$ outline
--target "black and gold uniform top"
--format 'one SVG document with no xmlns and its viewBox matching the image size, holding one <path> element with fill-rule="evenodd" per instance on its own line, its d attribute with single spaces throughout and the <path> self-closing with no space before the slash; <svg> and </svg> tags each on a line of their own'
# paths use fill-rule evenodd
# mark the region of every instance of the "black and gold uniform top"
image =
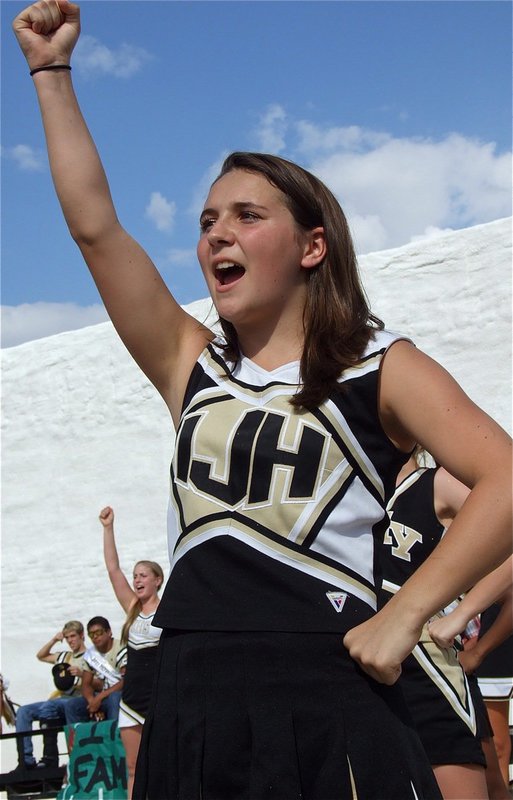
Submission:
<svg viewBox="0 0 513 800">
<path fill-rule="evenodd" d="M 437 468 L 420 468 L 409 475 L 401 482 L 390 499 L 387 508 L 390 523 L 384 535 L 381 559 L 384 599 L 395 593 L 431 554 L 443 536 L 445 529 L 435 513 L 434 488 L 434 480 Z"/>
<path fill-rule="evenodd" d="M 380 363 L 388 347 L 403 336 L 376 330 L 360 362 L 340 376 L 345 391 L 333 393 L 316 411 L 296 410 L 288 402 L 300 383 L 298 361 L 267 372 L 243 356 L 237 364 L 227 363 L 216 342 L 204 349 L 191 374 L 178 431 L 171 471 L 171 492 L 168 519 L 171 572 L 154 624 L 168 628 L 203 630 L 242 630 L 343 632 L 373 615 L 377 605 L 377 550 L 387 526 L 386 504 L 395 487 L 396 474 L 409 456 L 397 450 L 384 433 L 378 417 L 378 383 Z"/>
</svg>

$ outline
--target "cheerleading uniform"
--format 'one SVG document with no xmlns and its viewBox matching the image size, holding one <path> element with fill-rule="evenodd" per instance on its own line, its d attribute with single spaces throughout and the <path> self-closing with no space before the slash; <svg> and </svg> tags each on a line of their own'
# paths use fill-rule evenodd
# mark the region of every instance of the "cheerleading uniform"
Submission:
<svg viewBox="0 0 513 800">
<path fill-rule="evenodd" d="M 484 658 L 482 662 L 476 670 L 480 689 L 485 700 L 492 701 L 509 701 L 513 696 L 513 635 L 511 635 Z M 499 603 L 495 603 L 481 614 L 481 623 L 479 633 L 479 639 L 493 625 L 501 607 Z"/>
<path fill-rule="evenodd" d="M 425 624 L 418 644 L 402 664 L 402 674 L 399 682 L 428 757 L 433 765 L 474 763 L 482 765 L 486 764 L 479 738 L 489 734 L 484 706 L 476 684 L 471 687 L 468 678 L 458 661 L 456 648 L 442 649 L 434 643 Z M 390 523 L 384 537 L 381 555 L 383 578 L 381 604 L 388 600 L 431 554 L 443 536 L 445 529 L 436 516 L 434 501 L 434 480 L 437 469 L 428 468 L 415 470 L 400 483 L 388 504 Z M 479 715 L 475 712 L 479 704 Z M 478 719 L 484 727 L 478 726 Z"/>
<path fill-rule="evenodd" d="M 164 627 L 152 705 L 143 733 L 133 797 L 157 800 L 164 796 L 181 800 L 258 800 L 269 797 L 279 800 L 344 800 L 355 797 L 439 798 L 438 788 L 402 701 L 401 690 L 376 683 L 358 667 L 342 644 L 343 633 L 374 615 L 377 605 L 377 550 L 387 526 L 386 504 L 395 487 L 395 477 L 408 456 L 397 450 L 381 428 L 378 409 L 379 366 L 386 351 L 401 336 L 375 330 L 361 361 L 340 376 L 341 387 L 314 410 L 296 409 L 289 402 L 300 382 L 298 361 L 268 372 L 243 356 L 236 364 L 227 361 L 220 345 L 211 342 L 198 359 L 188 384 L 172 464 L 169 515 L 170 577 L 154 622 Z"/>
<path fill-rule="evenodd" d="M 130 727 L 143 724 L 146 716 L 151 695 L 157 650 L 162 630 L 152 625 L 155 611 L 148 615 L 139 614 L 130 627 L 128 636 L 127 651 L 127 662 L 120 704 L 119 719 L 119 728 Z"/>
</svg>

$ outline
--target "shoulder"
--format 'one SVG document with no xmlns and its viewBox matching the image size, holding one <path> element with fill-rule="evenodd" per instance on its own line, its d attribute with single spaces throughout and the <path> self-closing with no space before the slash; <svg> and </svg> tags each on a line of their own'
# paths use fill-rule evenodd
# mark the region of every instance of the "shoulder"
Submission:
<svg viewBox="0 0 513 800">
<path fill-rule="evenodd" d="M 360 379 L 373 378 L 373 387 L 380 378 L 385 357 L 390 349 L 397 343 L 405 343 L 407 347 L 412 347 L 412 343 L 410 339 L 403 334 L 389 330 L 372 328 L 369 332 L 369 337 L 363 352 L 354 365 L 349 367 L 339 376 L 339 383 L 354 382 L 360 383 Z"/>
<path fill-rule="evenodd" d="M 405 334 L 387 329 L 373 329 L 372 333 L 369 339 L 364 355 L 365 357 L 374 353 L 379 353 L 383 354 L 387 352 L 390 347 L 397 342 L 402 341 L 407 342 L 411 345 L 413 344 L 412 340 Z"/>
<path fill-rule="evenodd" d="M 120 653 L 126 651 L 126 644 L 122 644 L 120 640 L 118 639 L 114 639 L 112 648 L 110 652 L 114 654 L 116 658 L 117 659 Z"/>
<path fill-rule="evenodd" d="M 50 663 L 58 664 L 69 660 L 72 654 L 71 651 L 58 651 L 49 655 L 52 657 L 52 661 Z"/>
<path fill-rule="evenodd" d="M 462 391 L 452 377 L 441 365 L 417 348 L 408 339 L 398 338 L 388 344 L 380 366 L 380 382 L 379 407 L 383 425 L 388 436 L 401 450 L 410 451 L 416 442 L 421 442 L 428 451 L 434 453 L 431 435 L 436 427 L 434 423 L 437 418 L 445 430 L 449 417 L 448 412 L 461 408 Z"/>
<path fill-rule="evenodd" d="M 117 667 L 121 667 L 126 664 L 127 656 L 127 644 L 122 644 L 119 640 L 115 639 L 114 642 L 113 647 L 111 651 L 114 656 L 114 663 Z"/>
</svg>

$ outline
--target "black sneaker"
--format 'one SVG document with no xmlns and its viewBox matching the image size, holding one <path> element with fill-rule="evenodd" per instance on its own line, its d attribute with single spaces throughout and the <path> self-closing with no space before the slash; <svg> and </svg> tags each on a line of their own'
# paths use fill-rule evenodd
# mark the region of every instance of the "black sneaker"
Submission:
<svg viewBox="0 0 513 800">
<path fill-rule="evenodd" d="M 58 768 L 59 764 L 58 759 L 53 758 L 49 758 L 43 757 L 36 765 L 37 768 Z"/>
</svg>

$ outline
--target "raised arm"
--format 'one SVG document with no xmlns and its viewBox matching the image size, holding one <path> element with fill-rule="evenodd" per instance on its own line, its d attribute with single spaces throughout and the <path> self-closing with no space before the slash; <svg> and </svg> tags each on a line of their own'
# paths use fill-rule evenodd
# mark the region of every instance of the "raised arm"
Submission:
<svg viewBox="0 0 513 800">
<path fill-rule="evenodd" d="M 184 311 L 173 298 L 147 254 L 124 230 L 118 220 L 104 171 L 95 146 L 81 113 L 73 88 L 69 69 L 41 70 L 33 75 L 44 126 L 53 181 L 71 234 L 78 245 L 90 270 L 114 325 L 129 351 L 166 401 L 176 422 L 187 380 L 195 360 L 211 336 L 210 332 Z M 80 31 L 79 7 L 65 0 L 41 0 L 16 16 L 13 27 L 30 69 L 52 65 L 68 65 Z"/>
<path fill-rule="evenodd" d="M 115 542 L 114 527 L 114 513 L 111 507 L 106 507 L 100 513 L 99 518 L 103 528 L 103 540 L 104 558 L 110 581 L 119 602 L 126 613 L 137 599 L 136 595 L 120 567 L 117 550 Z"/>
<path fill-rule="evenodd" d="M 512 504 L 511 497 L 512 477 L 511 440 L 504 430 L 475 405 L 442 367 L 408 343 L 401 341 L 393 345 L 385 357 L 381 376 L 380 409 L 384 428 L 391 440 L 406 452 L 418 441 L 450 473 L 471 490 L 447 532 L 433 553 L 375 617 L 349 632 L 344 640 L 351 653 L 372 676 L 385 683 L 393 683 L 399 676 L 401 663 L 417 642 L 424 623 L 511 555 Z"/>
<path fill-rule="evenodd" d="M 58 653 L 51 653 L 52 647 L 58 642 L 62 642 L 64 637 L 62 631 L 58 631 L 46 644 L 44 644 L 36 654 L 36 658 L 41 661 L 47 663 L 56 663 Z"/>
</svg>

